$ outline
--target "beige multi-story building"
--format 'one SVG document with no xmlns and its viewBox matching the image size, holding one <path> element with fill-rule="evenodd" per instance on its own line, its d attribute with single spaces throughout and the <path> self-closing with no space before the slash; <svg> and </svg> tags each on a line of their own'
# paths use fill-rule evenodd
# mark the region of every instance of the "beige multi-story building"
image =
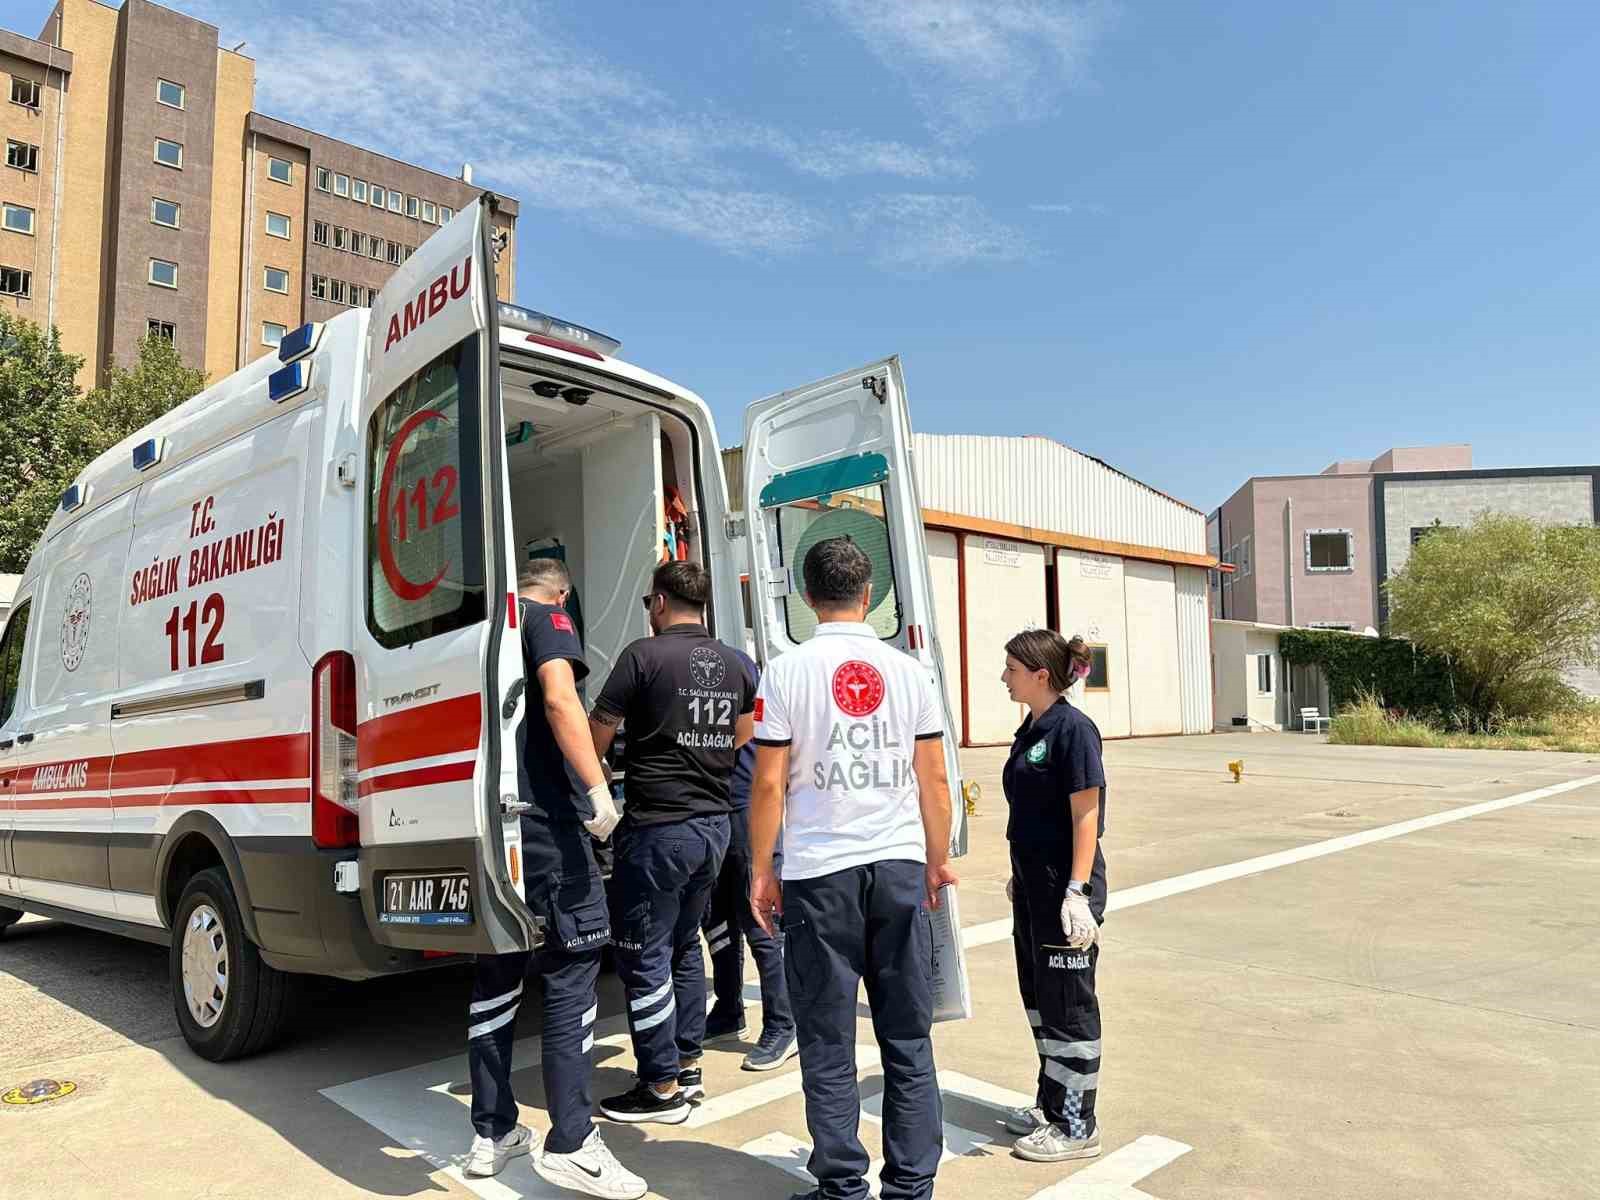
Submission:
<svg viewBox="0 0 1600 1200">
<path fill-rule="evenodd" d="M 0 190 L 0 304 L 60 330 L 66 350 L 84 356 L 83 384 L 99 383 L 111 361 L 131 362 L 143 337 L 153 332 L 174 342 L 186 360 L 217 378 L 271 350 L 285 331 L 363 304 L 431 233 L 482 193 L 469 180 L 432 172 L 254 112 L 255 63 L 218 45 L 216 27 L 146 0 L 128 0 L 118 9 L 90 0 L 61 0 L 37 39 L 0 29 L 0 87 L 10 94 L 0 119 L 8 153 Z M 516 202 L 502 196 L 494 219 L 503 244 L 496 270 L 497 294 L 508 301 L 514 292 Z"/>
</svg>

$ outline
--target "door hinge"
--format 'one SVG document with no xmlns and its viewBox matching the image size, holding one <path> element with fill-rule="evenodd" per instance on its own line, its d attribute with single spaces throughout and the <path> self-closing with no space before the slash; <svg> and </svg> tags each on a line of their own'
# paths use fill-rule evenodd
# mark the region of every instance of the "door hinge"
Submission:
<svg viewBox="0 0 1600 1200">
<path fill-rule="evenodd" d="M 355 488 L 357 480 L 357 461 L 354 453 L 346 453 L 338 461 L 336 471 L 337 482 L 344 488 Z"/>
<path fill-rule="evenodd" d="M 747 530 L 746 518 L 729 516 L 725 518 L 724 525 L 725 537 L 730 541 L 745 537 Z"/>
<path fill-rule="evenodd" d="M 881 405 L 886 400 L 886 380 L 881 376 L 874 375 L 865 377 L 860 381 L 863 389 L 871 392 Z"/>
<path fill-rule="evenodd" d="M 530 802 L 523 801 L 512 795 L 507 794 L 500 797 L 500 808 L 503 815 L 514 817 L 530 811 L 534 807 Z"/>
<path fill-rule="evenodd" d="M 772 598 L 782 598 L 793 593 L 792 574 L 788 568 L 781 568 L 767 583 L 767 595 Z"/>
</svg>

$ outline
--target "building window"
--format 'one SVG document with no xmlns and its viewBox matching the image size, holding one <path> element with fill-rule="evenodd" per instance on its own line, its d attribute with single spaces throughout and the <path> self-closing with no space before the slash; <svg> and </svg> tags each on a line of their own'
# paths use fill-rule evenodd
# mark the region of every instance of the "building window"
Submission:
<svg viewBox="0 0 1600 1200">
<path fill-rule="evenodd" d="M 330 226 L 325 221 L 315 221 L 313 228 L 313 240 L 315 244 L 325 246 L 329 245 L 330 239 Z"/>
<path fill-rule="evenodd" d="M 11 102 L 29 108 L 36 109 L 40 108 L 40 85 L 37 81 L 13 76 L 11 83 Z"/>
<path fill-rule="evenodd" d="M 335 279 L 329 279 L 328 284 L 329 299 L 335 303 L 342 304 L 346 303 L 346 285 L 343 280 Z"/>
<path fill-rule="evenodd" d="M 180 227 L 181 206 L 175 202 L 159 198 L 152 198 L 151 207 L 151 221 L 156 224 L 176 229 Z"/>
<path fill-rule="evenodd" d="M 1257 654 L 1257 691 L 1261 694 L 1270 694 L 1272 690 L 1272 654 Z"/>
<path fill-rule="evenodd" d="M 1445 526 L 1437 521 L 1433 524 L 1421 527 L 1410 527 L 1410 545 L 1414 547 L 1425 537 L 1434 533 L 1452 531 L 1459 527 L 1451 526 Z"/>
<path fill-rule="evenodd" d="M 32 144 L 8 139 L 6 146 L 6 161 L 8 166 L 27 172 L 37 172 L 39 147 Z"/>
<path fill-rule="evenodd" d="M 1353 537 L 1350 530 L 1308 530 L 1305 534 L 1306 562 L 1307 570 L 1313 572 L 1336 572 L 1353 570 Z"/>
<path fill-rule="evenodd" d="M 367 185 L 365 181 L 357 179 L 351 181 L 351 198 L 358 203 L 365 203 L 367 199 Z"/>
<path fill-rule="evenodd" d="M 156 163 L 178 169 L 183 167 L 183 145 L 166 139 L 155 139 L 153 156 Z"/>
<path fill-rule="evenodd" d="M 147 320 L 147 336 L 155 337 L 175 345 L 175 326 L 173 322 L 152 318 Z"/>
<path fill-rule="evenodd" d="M 369 254 L 371 258 L 381 261 L 385 256 L 386 250 L 386 243 L 384 239 L 374 236 L 369 239 Z"/>
<path fill-rule="evenodd" d="M 326 192 L 331 191 L 331 173 L 327 168 L 317 167 L 315 175 L 317 189 Z"/>
<path fill-rule="evenodd" d="M 292 225 L 290 216 L 269 211 L 266 215 L 265 230 L 268 235 L 277 238 L 290 239 Z"/>
<path fill-rule="evenodd" d="M 400 213 L 403 209 L 403 199 L 402 194 L 391 189 L 388 193 L 388 208 L 390 212 Z"/>
<path fill-rule="evenodd" d="M 262 326 L 262 333 L 261 338 L 263 346 L 276 347 L 280 344 L 287 332 L 287 327 L 282 324 L 270 322 L 264 322 Z"/>
<path fill-rule="evenodd" d="M 1091 656 L 1091 669 L 1085 680 L 1085 690 L 1090 691 L 1109 691 L 1109 655 L 1108 646 L 1101 644 L 1092 644 L 1087 646 Z"/>
<path fill-rule="evenodd" d="M 185 108 L 185 99 L 186 91 L 183 85 L 166 79 L 158 79 L 157 94 L 157 102 L 163 105 L 181 110 Z"/>
<path fill-rule="evenodd" d="M 287 270 L 268 266 L 264 268 L 264 286 L 266 290 L 282 294 L 289 294 L 289 274 Z"/>
<path fill-rule="evenodd" d="M 352 253 L 363 256 L 367 255 L 367 235 L 353 230 L 350 233 L 350 248 Z"/>
<path fill-rule="evenodd" d="M 1348 622 L 1313 621 L 1308 623 L 1308 628 L 1338 631 L 1344 631 L 1348 632 L 1353 630 L 1353 625 Z"/>
<path fill-rule="evenodd" d="M 400 243 L 392 242 L 387 243 L 387 260 L 390 264 L 397 265 L 403 261 L 402 257 L 403 247 Z"/>
<path fill-rule="evenodd" d="M 32 235 L 35 230 L 35 211 L 31 208 L 6 202 L 3 206 L 3 217 L 0 222 L 5 230 L 23 234 Z"/>
<path fill-rule="evenodd" d="M 152 258 L 149 262 L 149 272 L 148 279 L 151 284 L 168 288 L 176 288 L 178 284 L 178 264 L 169 261 Z"/>
<path fill-rule="evenodd" d="M 354 306 L 363 306 L 365 303 L 365 295 L 363 287 L 352 282 L 349 286 L 349 303 Z"/>
<path fill-rule="evenodd" d="M 376 184 L 371 184 L 369 202 L 372 206 L 380 209 L 384 207 L 386 196 L 386 189 Z"/>
<path fill-rule="evenodd" d="M 332 247 L 337 250 L 343 250 L 347 248 L 347 230 L 343 227 L 336 226 L 332 228 Z"/>
<path fill-rule="evenodd" d="M 1251 575 L 1251 536 L 1247 535 L 1241 539 L 1239 546 L 1238 574 L 1242 577 Z"/>
<path fill-rule="evenodd" d="M 292 184 L 293 175 L 291 162 L 273 157 L 269 157 L 268 174 L 269 179 L 284 184 Z"/>
<path fill-rule="evenodd" d="M 417 197 L 408 195 L 405 199 L 406 209 L 406 216 L 413 218 L 418 218 L 420 210 L 420 203 Z"/>
<path fill-rule="evenodd" d="M 409 245 L 405 245 L 403 253 L 403 259 L 409 259 L 415 252 L 416 247 Z"/>
<path fill-rule="evenodd" d="M 327 278 L 319 275 L 311 275 L 310 280 L 310 291 L 313 298 L 327 300 Z"/>
<path fill-rule="evenodd" d="M 31 297 L 31 271 L 0 265 L 0 295 L 25 299 Z"/>
<path fill-rule="evenodd" d="M 439 224 L 446 224 L 454 217 L 454 210 L 448 207 L 441 206 L 439 211 L 440 215 Z"/>
<path fill-rule="evenodd" d="M 436 212 L 435 205 L 431 202 L 424 201 L 422 204 L 422 221 L 432 224 L 436 222 Z"/>
<path fill-rule="evenodd" d="M 336 174 L 334 177 L 334 194 L 341 197 L 347 197 L 349 194 L 349 187 L 350 181 L 349 177 L 343 174 Z"/>
</svg>

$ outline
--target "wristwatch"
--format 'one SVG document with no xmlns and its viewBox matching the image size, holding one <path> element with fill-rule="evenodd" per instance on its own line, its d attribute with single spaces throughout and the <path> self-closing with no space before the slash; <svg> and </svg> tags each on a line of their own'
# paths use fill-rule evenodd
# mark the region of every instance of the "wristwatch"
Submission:
<svg viewBox="0 0 1600 1200">
<path fill-rule="evenodd" d="M 1092 882 L 1086 882 L 1075 880 L 1069 880 L 1066 887 L 1068 893 L 1089 897 L 1093 896 L 1093 887 Z"/>
</svg>

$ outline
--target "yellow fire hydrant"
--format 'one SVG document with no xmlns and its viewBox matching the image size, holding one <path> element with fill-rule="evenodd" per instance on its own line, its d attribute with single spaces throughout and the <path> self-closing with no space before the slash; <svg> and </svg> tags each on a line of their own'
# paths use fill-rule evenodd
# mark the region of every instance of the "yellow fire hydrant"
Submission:
<svg viewBox="0 0 1600 1200">
<path fill-rule="evenodd" d="M 1240 760 L 1232 761 L 1227 763 L 1227 769 L 1233 774 L 1233 780 L 1236 784 L 1242 782 L 1242 775 L 1244 767 L 1244 762 L 1241 758 Z"/>
</svg>

